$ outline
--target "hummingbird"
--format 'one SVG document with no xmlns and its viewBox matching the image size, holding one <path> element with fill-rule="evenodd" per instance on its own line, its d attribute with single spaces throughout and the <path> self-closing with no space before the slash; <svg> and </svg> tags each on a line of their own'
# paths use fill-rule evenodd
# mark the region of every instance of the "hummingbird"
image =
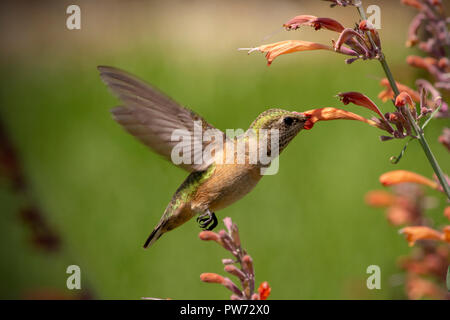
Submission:
<svg viewBox="0 0 450 320">
<path fill-rule="evenodd" d="M 268 166 L 260 161 L 248 161 L 251 154 L 248 146 L 251 139 L 248 134 L 242 134 L 235 137 L 226 137 L 224 133 L 210 124 L 199 115 L 187 108 L 182 106 L 146 82 L 122 70 L 107 66 L 99 66 L 98 69 L 102 80 L 121 101 L 121 105 L 111 109 L 112 117 L 127 131 L 155 152 L 171 160 L 173 149 L 178 142 L 171 137 L 175 129 L 190 135 L 195 129 L 195 125 L 200 124 L 202 130 L 212 130 L 220 138 L 200 140 L 201 148 L 189 145 L 183 152 L 193 161 L 177 164 L 190 173 L 172 197 L 159 222 L 148 237 L 143 247 L 146 248 L 150 246 L 165 233 L 178 227 L 197 215 L 197 222 L 203 230 L 213 230 L 217 225 L 217 218 L 215 212 L 229 206 L 251 191 L 263 176 L 261 169 Z M 265 130 L 277 130 L 277 139 L 278 155 L 303 128 L 308 118 L 304 113 L 279 109 L 270 109 L 261 113 L 251 124 L 246 133 L 254 133 L 258 134 Z M 245 143 L 245 161 L 237 161 L 235 156 L 231 162 L 218 161 L 225 158 L 229 146 L 237 146 L 241 141 Z M 215 146 L 219 148 L 213 152 L 211 157 L 200 157 L 203 149 Z M 267 145 L 267 154 L 271 155 L 272 149 Z"/>
</svg>

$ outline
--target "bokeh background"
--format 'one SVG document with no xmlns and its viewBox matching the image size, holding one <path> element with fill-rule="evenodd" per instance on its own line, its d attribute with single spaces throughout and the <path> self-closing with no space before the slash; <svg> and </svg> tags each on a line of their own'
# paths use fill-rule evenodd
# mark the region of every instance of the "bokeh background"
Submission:
<svg viewBox="0 0 450 320">
<path fill-rule="evenodd" d="M 219 128 L 246 128 L 259 113 L 270 107 L 280 107 L 298 111 L 327 106 L 342 107 L 334 94 L 345 91 L 363 91 L 386 111 L 392 110 L 392 103 L 383 104 L 377 98 L 382 71 L 377 61 L 344 63 L 344 57 L 330 52 L 305 52 L 280 57 L 268 68 L 262 54 L 247 55 L 235 49 L 288 39 L 300 39 L 328 43 L 338 35 L 328 31 L 314 31 L 307 28 L 288 33 L 282 30 L 281 24 L 299 13 L 332 17 L 351 28 L 359 18 L 354 8 L 330 8 L 324 1 L 1 1 L 0 9 L 1 60 L 0 113 L 4 137 L 15 151 L 26 189 L 11 186 L 11 179 L 0 177 L 0 298 L 59 297 L 110 299 L 139 299 L 143 297 L 182 299 L 227 299 L 230 293 L 224 288 L 199 282 L 201 272 L 222 272 L 221 258 L 229 257 L 226 252 L 214 244 L 200 241 L 195 220 L 162 237 L 150 250 L 142 250 L 142 244 L 159 219 L 171 197 L 187 173 L 154 154 L 125 132 L 111 118 L 108 110 L 118 103 L 99 79 L 96 65 L 111 65 L 128 70 L 158 87 L 179 102 L 193 109 Z M 302 132 L 281 156 L 279 174 L 264 178 L 253 192 L 237 203 L 218 213 L 219 220 L 229 215 L 239 227 L 243 244 L 254 260 L 257 284 L 267 280 L 272 288 L 272 299 L 399 299 L 405 298 L 396 259 L 410 250 L 404 240 L 383 216 L 383 212 L 366 206 L 364 196 L 367 191 L 380 188 L 378 178 L 383 172 L 398 168 L 412 170 L 431 177 L 432 171 L 418 143 L 411 143 L 401 163 L 394 167 L 388 160 L 403 147 L 403 141 L 379 142 L 377 130 L 362 123 L 344 121 L 317 124 L 313 130 Z M 381 7 L 381 34 L 384 50 L 397 80 L 411 86 L 420 73 L 405 64 L 405 56 L 416 52 L 404 47 L 408 23 L 414 12 L 395 1 L 371 1 Z M 445 172 L 450 170 L 448 153 L 436 142 L 445 120 L 437 120 L 426 129 L 429 141 Z M 34 239 L 31 218 L 24 218 L 23 208 L 31 205 L 51 234 L 47 247 Z M 66 267 L 73 264 L 79 265 L 82 273 L 82 292 L 73 292 L 66 288 Z M 382 274 L 382 290 L 366 289 L 366 267 L 379 264 Z M 66 7 L 77 3 L 81 8 L 81 30 L 66 30 Z M 428 211 L 431 219 L 441 219 L 443 206 Z M 349 106 L 343 107 L 369 117 L 369 112 Z M 430 196 L 441 197 L 430 191 Z"/>
</svg>

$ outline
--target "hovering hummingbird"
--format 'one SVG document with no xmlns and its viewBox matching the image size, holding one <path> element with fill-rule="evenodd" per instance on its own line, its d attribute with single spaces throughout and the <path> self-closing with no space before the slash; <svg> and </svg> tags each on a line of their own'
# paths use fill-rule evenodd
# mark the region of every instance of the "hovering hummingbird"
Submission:
<svg viewBox="0 0 450 320">
<path fill-rule="evenodd" d="M 191 172 L 172 197 L 159 222 L 144 244 L 144 248 L 150 246 L 165 233 L 183 224 L 196 215 L 200 227 L 206 230 L 211 230 L 217 226 L 217 218 L 214 212 L 230 205 L 240 199 L 254 188 L 263 175 L 261 169 L 268 166 L 258 161 L 256 163 L 249 161 L 250 154 L 248 146 L 249 136 L 244 134 L 233 138 L 226 137 L 223 132 L 215 128 L 194 112 L 178 104 L 145 82 L 126 72 L 112 67 L 98 66 L 102 79 L 123 104 L 111 110 L 114 119 L 129 132 L 154 151 L 167 158 L 171 159 L 172 150 L 179 141 L 173 141 L 172 134 L 175 130 L 180 129 L 190 135 L 195 129 L 195 123 L 200 123 L 203 130 L 212 130 L 222 138 L 201 141 L 201 149 L 190 145 L 188 150 L 191 163 L 181 163 L 180 166 Z M 308 117 L 302 113 L 276 109 L 270 109 L 260 114 L 253 122 L 247 131 L 257 133 L 267 130 L 277 130 L 277 156 L 303 128 Z M 234 160 L 230 163 L 222 161 L 230 145 L 235 146 L 243 141 L 247 143 L 244 162 Z M 200 153 L 207 147 L 213 147 L 215 144 L 221 148 L 211 157 L 202 157 Z M 271 154 L 271 148 L 267 147 L 267 153 Z"/>
</svg>

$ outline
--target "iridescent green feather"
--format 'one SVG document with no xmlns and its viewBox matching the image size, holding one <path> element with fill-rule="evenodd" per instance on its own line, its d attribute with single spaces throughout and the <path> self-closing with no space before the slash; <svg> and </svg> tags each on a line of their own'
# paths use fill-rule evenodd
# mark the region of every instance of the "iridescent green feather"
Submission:
<svg viewBox="0 0 450 320">
<path fill-rule="evenodd" d="M 291 112 L 281 109 L 270 109 L 260 114 L 253 122 L 250 126 L 250 129 L 253 129 L 257 131 L 260 129 L 268 128 L 272 122 L 278 120 L 280 116 L 285 114 L 289 114 Z"/>
<path fill-rule="evenodd" d="M 213 164 L 203 171 L 196 171 L 191 173 L 185 180 L 177 190 L 169 204 L 166 209 L 164 213 L 164 218 L 169 218 L 175 210 L 176 210 L 184 203 L 188 202 L 195 193 L 198 187 L 208 179 L 209 179 L 214 172 L 217 165 Z"/>
</svg>

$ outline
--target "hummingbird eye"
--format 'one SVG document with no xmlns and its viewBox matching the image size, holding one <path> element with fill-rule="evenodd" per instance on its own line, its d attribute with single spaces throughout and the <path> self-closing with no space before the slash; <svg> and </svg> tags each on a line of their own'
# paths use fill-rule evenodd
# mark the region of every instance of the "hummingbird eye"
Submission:
<svg viewBox="0 0 450 320">
<path fill-rule="evenodd" d="M 295 120 L 291 117 L 285 117 L 283 120 L 284 124 L 288 126 L 292 125 L 294 121 Z"/>
</svg>

